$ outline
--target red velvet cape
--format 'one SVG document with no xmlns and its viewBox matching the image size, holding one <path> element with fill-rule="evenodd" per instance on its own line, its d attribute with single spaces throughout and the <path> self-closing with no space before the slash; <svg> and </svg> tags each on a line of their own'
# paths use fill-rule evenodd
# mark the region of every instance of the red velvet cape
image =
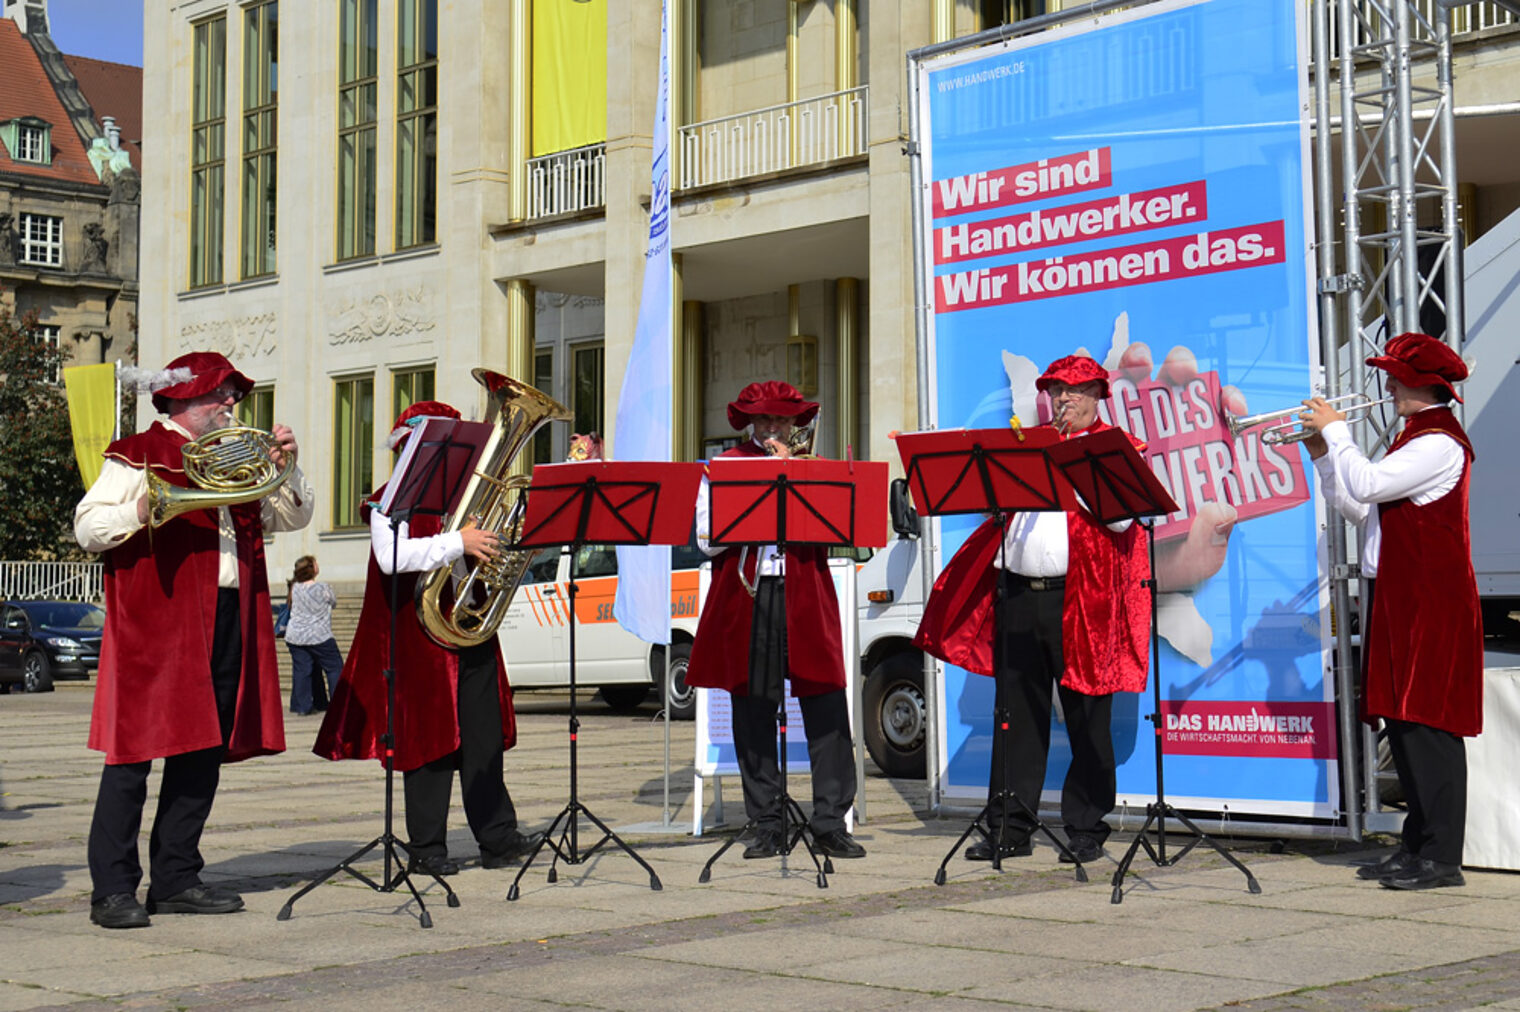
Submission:
<svg viewBox="0 0 1520 1012">
<path fill-rule="evenodd" d="M 458 719 L 458 653 L 435 644 L 427 635 L 418 618 L 414 595 L 419 572 L 396 573 L 396 655 L 395 770 L 412 770 L 456 751 L 460 746 Z M 384 675 L 389 656 L 391 577 L 381 572 L 372 547 L 360 620 L 338 684 L 312 752 L 329 760 L 385 758 L 382 738 L 386 729 L 387 684 Z M 512 748 L 516 739 L 515 714 L 506 669 L 497 644 L 496 662 L 504 749 Z M 439 532 L 441 524 L 438 517 L 417 515 L 408 522 L 411 537 L 429 537 Z M 371 509 L 384 490 L 376 490 L 361 512 L 367 525 Z"/>
<path fill-rule="evenodd" d="M 1471 556 L 1468 505 L 1470 467 L 1475 455 L 1460 424 L 1449 410 L 1425 410 L 1407 418 L 1403 430 L 1388 450 L 1390 456 L 1416 437 L 1442 432 L 1457 440 L 1464 452 L 1464 467 L 1457 485 L 1439 500 L 1422 506 L 1405 499 L 1378 504 L 1382 540 L 1375 591 L 1365 644 L 1364 721 L 1388 718 L 1423 724 L 1466 737 L 1482 731 L 1483 657 L 1481 614 Z"/>
<path fill-rule="evenodd" d="M 1141 581 L 1150 578 L 1149 562 L 1141 529 L 1135 524 L 1117 534 L 1080 512 L 1068 511 L 1068 573 L 1063 600 L 1062 641 L 1064 667 L 1061 685 L 1090 696 L 1143 691 L 1148 676 L 1150 621 L 1148 601 Z M 998 572 L 994 564 L 1001 544 L 1001 529 L 995 517 L 981 524 L 967 539 L 936 580 L 913 644 L 942 660 L 982 675 L 993 675 L 994 602 Z M 1099 420 L 1081 434 L 1112 428 Z M 1131 438 L 1138 450 L 1145 445 Z"/>
<path fill-rule="evenodd" d="M 217 601 L 220 540 L 214 512 L 197 509 L 176 517 L 154 531 L 144 528 L 103 554 L 106 617 L 88 746 L 106 753 L 107 764 L 134 763 L 223 745 L 210 669 Z M 259 502 L 229 507 L 235 530 L 242 639 L 242 672 L 226 762 L 284 751 L 283 715 L 268 588 Z M 180 449 L 188 439 L 156 421 L 146 432 L 114 441 L 104 455 L 139 470 L 145 468 L 174 485 L 187 486 Z"/>
<path fill-rule="evenodd" d="M 827 564 L 827 549 L 800 545 L 785 549 L 785 598 L 789 675 L 794 696 L 807 697 L 841 689 L 846 685 L 837 598 Z M 748 695 L 750 648 L 754 602 L 738 578 L 739 549 L 730 548 L 714 558 L 712 580 L 700 618 L 688 670 L 687 684 L 698 687 L 721 688 L 738 695 Z M 725 457 L 762 457 L 767 455 L 750 440 L 721 454 Z M 759 553 L 746 553 L 746 577 L 753 581 Z"/>
</svg>

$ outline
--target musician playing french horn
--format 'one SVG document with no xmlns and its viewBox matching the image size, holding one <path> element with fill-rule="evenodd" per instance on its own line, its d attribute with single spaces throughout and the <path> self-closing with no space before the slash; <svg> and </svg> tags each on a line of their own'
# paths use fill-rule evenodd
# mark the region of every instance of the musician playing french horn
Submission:
<svg viewBox="0 0 1520 1012">
<path fill-rule="evenodd" d="M 303 528 L 314 513 L 315 493 L 298 467 L 296 436 L 284 425 L 246 441 L 247 429 L 224 447 L 217 442 L 233 425 L 233 407 L 255 384 L 218 352 L 195 352 L 178 357 L 162 371 L 135 371 L 131 377 L 166 418 L 107 447 L 101 472 L 75 510 L 75 535 L 82 548 L 103 556 L 106 620 L 88 745 L 106 754 L 87 847 L 92 884 L 91 921 L 106 928 L 148 927 L 151 913 L 230 914 L 244 905 L 236 891 L 202 883 L 199 841 L 218 786 L 221 764 L 284 751 L 282 709 L 264 553 L 264 534 Z M 145 908 L 135 895 L 142 878 L 138 839 L 151 763 L 164 759 L 150 854 L 150 880 Z M 209 480 L 221 486 L 220 471 L 245 473 L 250 481 L 234 492 L 198 487 L 187 461 L 202 445 L 210 446 Z M 150 477 L 179 497 L 173 514 L 150 528 Z"/>
<path fill-rule="evenodd" d="M 712 580 L 695 639 L 687 679 L 690 686 L 726 689 L 731 695 L 733 733 L 748 818 L 757 824 L 743 857 L 753 860 L 778 856 L 791 841 L 783 841 L 777 735 L 784 680 L 789 678 L 803 716 L 812 773 L 813 803 L 810 824 L 817 849 L 834 858 L 863 858 L 865 850 L 846 829 L 845 816 L 856 795 L 856 777 L 845 693 L 845 676 L 837 602 L 824 548 L 804 546 L 786 547 L 784 555 L 772 544 L 753 551 L 709 546 L 711 520 L 708 487 L 705 478 L 698 496 L 696 527 L 699 548 L 714 559 Z M 791 440 L 795 428 L 813 422 L 820 408 L 785 382 L 750 383 L 727 408 L 731 427 L 748 432 L 750 438 L 721 454 L 725 457 L 792 457 L 801 451 Z"/>
<path fill-rule="evenodd" d="M 363 504 L 372 545 L 364 601 L 355 638 L 313 750 L 326 759 L 384 759 L 387 704 L 386 670 L 392 622 L 395 629 L 395 768 L 402 771 L 409 871 L 439 876 L 456 874 L 461 866 L 448 854 L 446 834 L 454 773 L 458 769 L 467 821 L 480 849 L 480 866 L 490 869 L 506 868 L 537 845 L 543 834 L 522 834 L 515 807 L 504 781 L 504 752 L 516 743 L 516 726 L 511 689 L 494 628 L 479 642 L 455 649 L 436 642 L 421 621 L 413 598 L 421 575 L 452 566 L 467 557 L 478 564 L 495 561 L 502 551 L 500 533 L 465 522 L 454 530 L 443 530 L 441 517 L 419 513 L 396 525 L 378 508 L 385 491 L 383 485 Z M 430 419 L 459 419 L 459 411 L 441 401 L 417 401 L 398 416 L 387 442 L 398 455 L 416 427 Z M 392 616 L 392 579 L 397 612 Z"/>
</svg>

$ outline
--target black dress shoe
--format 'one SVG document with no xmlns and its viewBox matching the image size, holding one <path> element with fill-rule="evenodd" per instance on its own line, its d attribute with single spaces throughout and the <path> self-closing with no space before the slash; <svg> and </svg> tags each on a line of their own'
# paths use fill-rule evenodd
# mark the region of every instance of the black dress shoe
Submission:
<svg viewBox="0 0 1520 1012">
<path fill-rule="evenodd" d="M 92 901 L 90 913 L 91 922 L 105 928 L 120 929 L 150 926 L 151 922 L 148 912 L 131 893 L 117 893 Z"/>
<path fill-rule="evenodd" d="M 170 897 L 159 900 L 148 898 L 147 909 L 148 914 L 167 913 L 214 914 L 232 913 L 244 908 L 244 900 L 234 891 L 204 884 L 198 884 Z"/>
<path fill-rule="evenodd" d="M 451 876 L 459 873 L 460 868 L 457 862 L 446 855 L 418 855 L 414 854 L 409 857 L 407 868 L 408 874 L 423 874 L 436 877 Z"/>
<path fill-rule="evenodd" d="M 831 857 L 845 859 L 864 858 L 866 851 L 845 829 L 841 828 L 816 835 L 815 841 L 818 850 Z"/>
<path fill-rule="evenodd" d="M 1402 869 L 1380 879 L 1380 884 L 1387 888 L 1403 890 L 1420 890 L 1433 888 L 1465 886 L 1465 879 L 1459 865 L 1442 863 L 1423 858 L 1415 860 Z"/>
<path fill-rule="evenodd" d="M 1059 861 L 1066 863 L 1090 863 L 1101 859 L 1104 854 L 1103 846 L 1090 836 L 1075 835 L 1068 840 L 1067 851 L 1059 853 Z"/>
<path fill-rule="evenodd" d="M 542 832 L 526 834 L 515 832 L 513 837 L 503 846 L 489 850 L 481 848 L 481 867 L 494 870 L 515 865 L 522 857 L 535 849 L 544 839 L 546 834 Z"/>
<path fill-rule="evenodd" d="M 999 858 L 1019 857 L 1032 855 L 1033 849 L 1032 842 L 1027 838 L 1019 842 L 1009 842 L 1005 841 L 999 853 Z M 966 859 L 974 861 L 992 861 L 994 854 L 993 844 L 985 839 L 968 847 L 965 851 Z"/>
<path fill-rule="evenodd" d="M 781 850 L 781 834 L 777 831 L 766 831 L 755 831 L 750 843 L 743 852 L 744 859 L 763 859 L 777 856 Z"/>
<path fill-rule="evenodd" d="M 1359 867 L 1356 872 L 1357 877 L 1362 880 L 1376 881 L 1388 876 L 1404 870 L 1417 860 L 1415 855 L 1402 849 L 1395 852 L 1386 858 L 1374 864 Z"/>
</svg>

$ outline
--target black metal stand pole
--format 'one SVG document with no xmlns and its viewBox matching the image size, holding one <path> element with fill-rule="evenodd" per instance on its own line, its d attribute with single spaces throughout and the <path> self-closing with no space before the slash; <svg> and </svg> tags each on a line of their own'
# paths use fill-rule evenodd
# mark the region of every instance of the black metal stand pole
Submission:
<svg viewBox="0 0 1520 1012">
<path fill-rule="evenodd" d="M 397 567 L 399 548 L 399 520 L 391 517 L 392 553 L 388 663 L 383 675 L 387 684 L 386 729 L 383 739 L 385 779 L 384 827 L 382 833 L 302 888 L 283 905 L 276 918 L 281 921 L 289 920 L 296 901 L 339 872 L 345 872 L 375 891 L 385 893 L 393 892 L 399 884 L 405 884 L 418 906 L 420 927 L 432 928 L 432 919 L 420 894 L 412 881 L 411 874 L 397 850 L 407 846 L 394 835 L 394 775 L 396 684 L 395 651 L 397 639 Z M 352 866 L 376 847 L 381 848 L 384 858 L 382 881 L 376 882 Z M 459 898 L 442 876 L 428 873 L 445 891 L 449 908 L 460 907 Z M 396 863 L 396 873 L 392 873 L 392 860 Z"/>
<path fill-rule="evenodd" d="M 945 885 L 948 864 L 973 833 L 979 833 L 991 848 L 993 870 L 1001 871 L 1003 843 L 1011 803 L 1032 825 L 1031 835 L 1036 829 L 1050 839 L 1053 844 L 1074 866 L 1074 878 L 1080 882 L 1088 881 L 1087 871 L 1068 846 L 1054 835 L 1033 810 L 1005 784 L 1003 789 L 989 799 L 944 857 L 934 876 L 935 885 Z M 1003 594 L 1002 573 L 1006 571 L 1006 552 L 1007 530 L 1012 516 L 1000 512 L 1000 555 L 1004 562 L 995 584 L 993 609 L 994 665 L 993 675 L 995 686 L 993 734 L 996 740 L 992 756 L 999 758 L 1006 756 L 1008 739 L 1011 734 L 1010 723 L 1004 691 L 1003 665 L 1001 661 L 1001 618 Z M 999 810 L 1000 817 L 995 832 L 990 823 L 995 809 Z"/>
<path fill-rule="evenodd" d="M 557 883 L 557 865 L 562 858 L 567 865 L 577 865 L 589 860 L 604 844 L 611 842 L 624 851 L 648 872 L 650 888 L 655 891 L 662 891 L 662 883 L 651 866 L 610 828 L 578 800 L 578 728 L 576 665 L 576 620 L 575 601 L 578 590 L 574 568 L 574 549 L 579 546 L 571 546 L 572 570 L 568 590 L 570 616 L 569 629 L 570 712 L 568 725 L 570 756 L 569 783 L 569 802 L 555 818 L 542 838 L 529 854 L 509 888 L 507 899 L 514 902 L 520 895 L 519 883 L 541 851 L 547 846 L 554 854 L 547 876 L 548 883 Z M 602 837 L 583 854 L 578 848 L 578 817 L 582 815 L 602 831 Z M 559 838 L 555 839 L 556 830 L 561 830 Z"/>
<path fill-rule="evenodd" d="M 1164 787 L 1164 731 L 1160 683 L 1160 661 L 1154 520 L 1144 522 L 1152 576 L 1144 582 L 1150 594 L 1152 661 L 1153 712 L 1147 718 L 1153 723 L 1157 790 L 1156 801 L 1147 806 L 1147 818 L 1119 864 L 1113 876 L 1111 902 L 1118 905 L 1123 899 L 1123 882 L 1139 849 L 1144 849 L 1155 866 L 1164 867 L 1175 865 L 1198 845 L 1203 844 L 1212 848 L 1246 877 L 1248 892 L 1260 895 L 1261 888 L 1251 871 L 1220 844 L 1202 831 L 1190 820 L 1166 802 Z M 1180 823 L 1192 834 L 1192 839 L 1172 857 L 1168 858 L 1166 820 L 1168 816 Z M 1146 834 L 1154 823 L 1158 842 L 1153 846 Z"/>
</svg>

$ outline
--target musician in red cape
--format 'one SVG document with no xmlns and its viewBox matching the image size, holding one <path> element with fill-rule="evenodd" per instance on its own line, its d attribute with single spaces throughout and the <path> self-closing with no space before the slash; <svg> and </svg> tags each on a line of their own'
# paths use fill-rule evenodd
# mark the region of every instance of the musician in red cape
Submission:
<svg viewBox="0 0 1520 1012">
<path fill-rule="evenodd" d="M 428 636 L 419 619 L 414 594 L 419 575 L 469 558 L 494 559 L 499 551 L 498 533 L 470 526 L 443 534 L 439 516 L 418 514 L 392 528 L 391 519 L 378 509 L 385 487 L 374 491 L 362 508 L 370 528 L 371 548 L 365 594 L 355 638 L 313 750 L 324 759 L 383 759 L 387 708 L 386 670 L 390 646 L 392 583 L 395 579 L 395 768 L 402 771 L 409 870 L 435 875 L 455 875 L 460 867 L 447 850 L 447 821 L 455 769 L 459 772 L 467 821 L 480 848 L 481 866 L 493 869 L 506 867 L 537 845 L 543 834 L 523 834 L 503 776 L 504 752 L 515 744 L 516 730 L 512 695 L 497 639 L 458 650 L 441 647 Z M 399 415 L 387 442 L 398 454 L 414 427 L 431 418 L 459 419 L 459 411 L 441 401 L 416 402 Z"/>
<path fill-rule="evenodd" d="M 711 525 L 708 487 L 705 478 L 698 499 L 696 526 L 699 547 L 714 559 L 711 585 L 703 607 L 688 670 L 688 685 L 728 690 L 731 698 L 733 732 L 747 815 L 756 825 L 744 858 L 772 858 L 783 850 L 777 736 L 783 681 L 788 677 L 802 712 L 812 773 L 813 803 L 810 825 L 819 851 L 836 858 L 862 858 L 866 851 L 848 832 L 844 822 L 857 788 L 845 689 L 845 675 L 837 599 L 827 565 L 827 549 L 807 546 L 787 547 L 782 555 L 773 544 L 754 550 L 714 548 L 707 543 Z M 728 419 L 735 430 L 749 429 L 750 439 L 720 455 L 724 457 L 791 457 L 787 441 L 795 427 L 809 423 L 820 409 L 785 382 L 750 383 L 728 407 Z"/>
<path fill-rule="evenodd" d="M 75 510 L 75 534 L 80 547 L 103 556 L 106 621 L 88 744 L 106 755 L 87 846 L 92 882 L 91 921 L 107 928 L 147 927 L 152 913 L 228 914 L 244 907 L 236 891 L 203 883 L 199 842 L 217 790 L 221 764 L 284 751 L 282 709 L 264 553 L 265 533 L 302 529 L 313 515 L 315 494 L 297 467 L 275 492 L 256 502 L 191 510 L 149 530 L 148 473 L 176 486 L 189 486 L 181 448 L 194 439 L 234 424 L 233 407 L 255 384 L 218 352 L 195 352 L 177 357 L 163 372 L 139 371 L 135 380 L 166 419 L 107 446 L 101 472 Z M 150 879 L 146 908 L 135 899 L 142 876 L 138 841 L 151 764 L 164 759 L 150 846 Z M 294 460 L 299 447 L 289 427 L 274 425 L 271 459 L 278 466 Z"/>
<path fill-rule="evenodd" d="M 1321 398 L 1308 399 L 1300 420 L 1321 435 L 1305 440 L 1327 502 L 1365 532 L 1361 568 L 1374 587 L 1363 637 L 1362 719 L 1372 724 L 1382 719 L 1407 805 L 1400 849 L 1380 863 L 1358 869 L 1358 876 L 1398 890 L 1465 885 L 1461 868 L 1465 831 L 1467 780 L 1464 738 L 1482 731 L 1483 657 L 1481 615 L 1471 554 L 1467 492 L 1474 450 L 1449 405 L 1458 398 L 1452 384 L 1467 379 L 1468 367 L 1451 347 L 1429 335 L 1409 332 L 1389 340 L 1382 354 L 1365 361 L 1387 373 L 1386 386 L 1404 426 L 1381 460 L 1370 462 L 1352 438 L 1344 416 Z"/>
<path fill-rule="evenodd" d="M 1143 535 L 1131 520 L 1103 525 L 1081 510 L 1015 513 L 1001 538 L 999 518 L 991 518 L 971 534 L 937 579 L 915 642 L 921 649 L 970 671 L 995 677 L 995 720 L 1008 719 L 1008 734 L 994 734 L 988 800 L 995 803 L 1006 788 L 1033 813 L 1038 813 L 1049 747 L 1053 683 L 1057 683 L 1073 757 L 1063 785 L 1061 807 L 1070 850 L 1082 862 L 1098 859 L 1110 830 L 1104 819 L 1113 810 L 1116 794 L 1115 756 L 1110 732 L 1114 692 L 1143 692 L 1148 674 L 1149 608 L 1143 585 L 1150 572 Z M 1035 384 L 1050 396 L 1058 428 L 1067 439 L 1112 428 L 1098 418 L 1098 404 L 1108 396 L 1108 371 L 1090 357 L 1074 355 L 1055 360 Z M 992 803 L 988 816 L 995 844 L 982 840 L 965 851 L 970 860 L 990 859 L 1031 854 L 1034 825 L 1021 811 Z"/>
</svg>

